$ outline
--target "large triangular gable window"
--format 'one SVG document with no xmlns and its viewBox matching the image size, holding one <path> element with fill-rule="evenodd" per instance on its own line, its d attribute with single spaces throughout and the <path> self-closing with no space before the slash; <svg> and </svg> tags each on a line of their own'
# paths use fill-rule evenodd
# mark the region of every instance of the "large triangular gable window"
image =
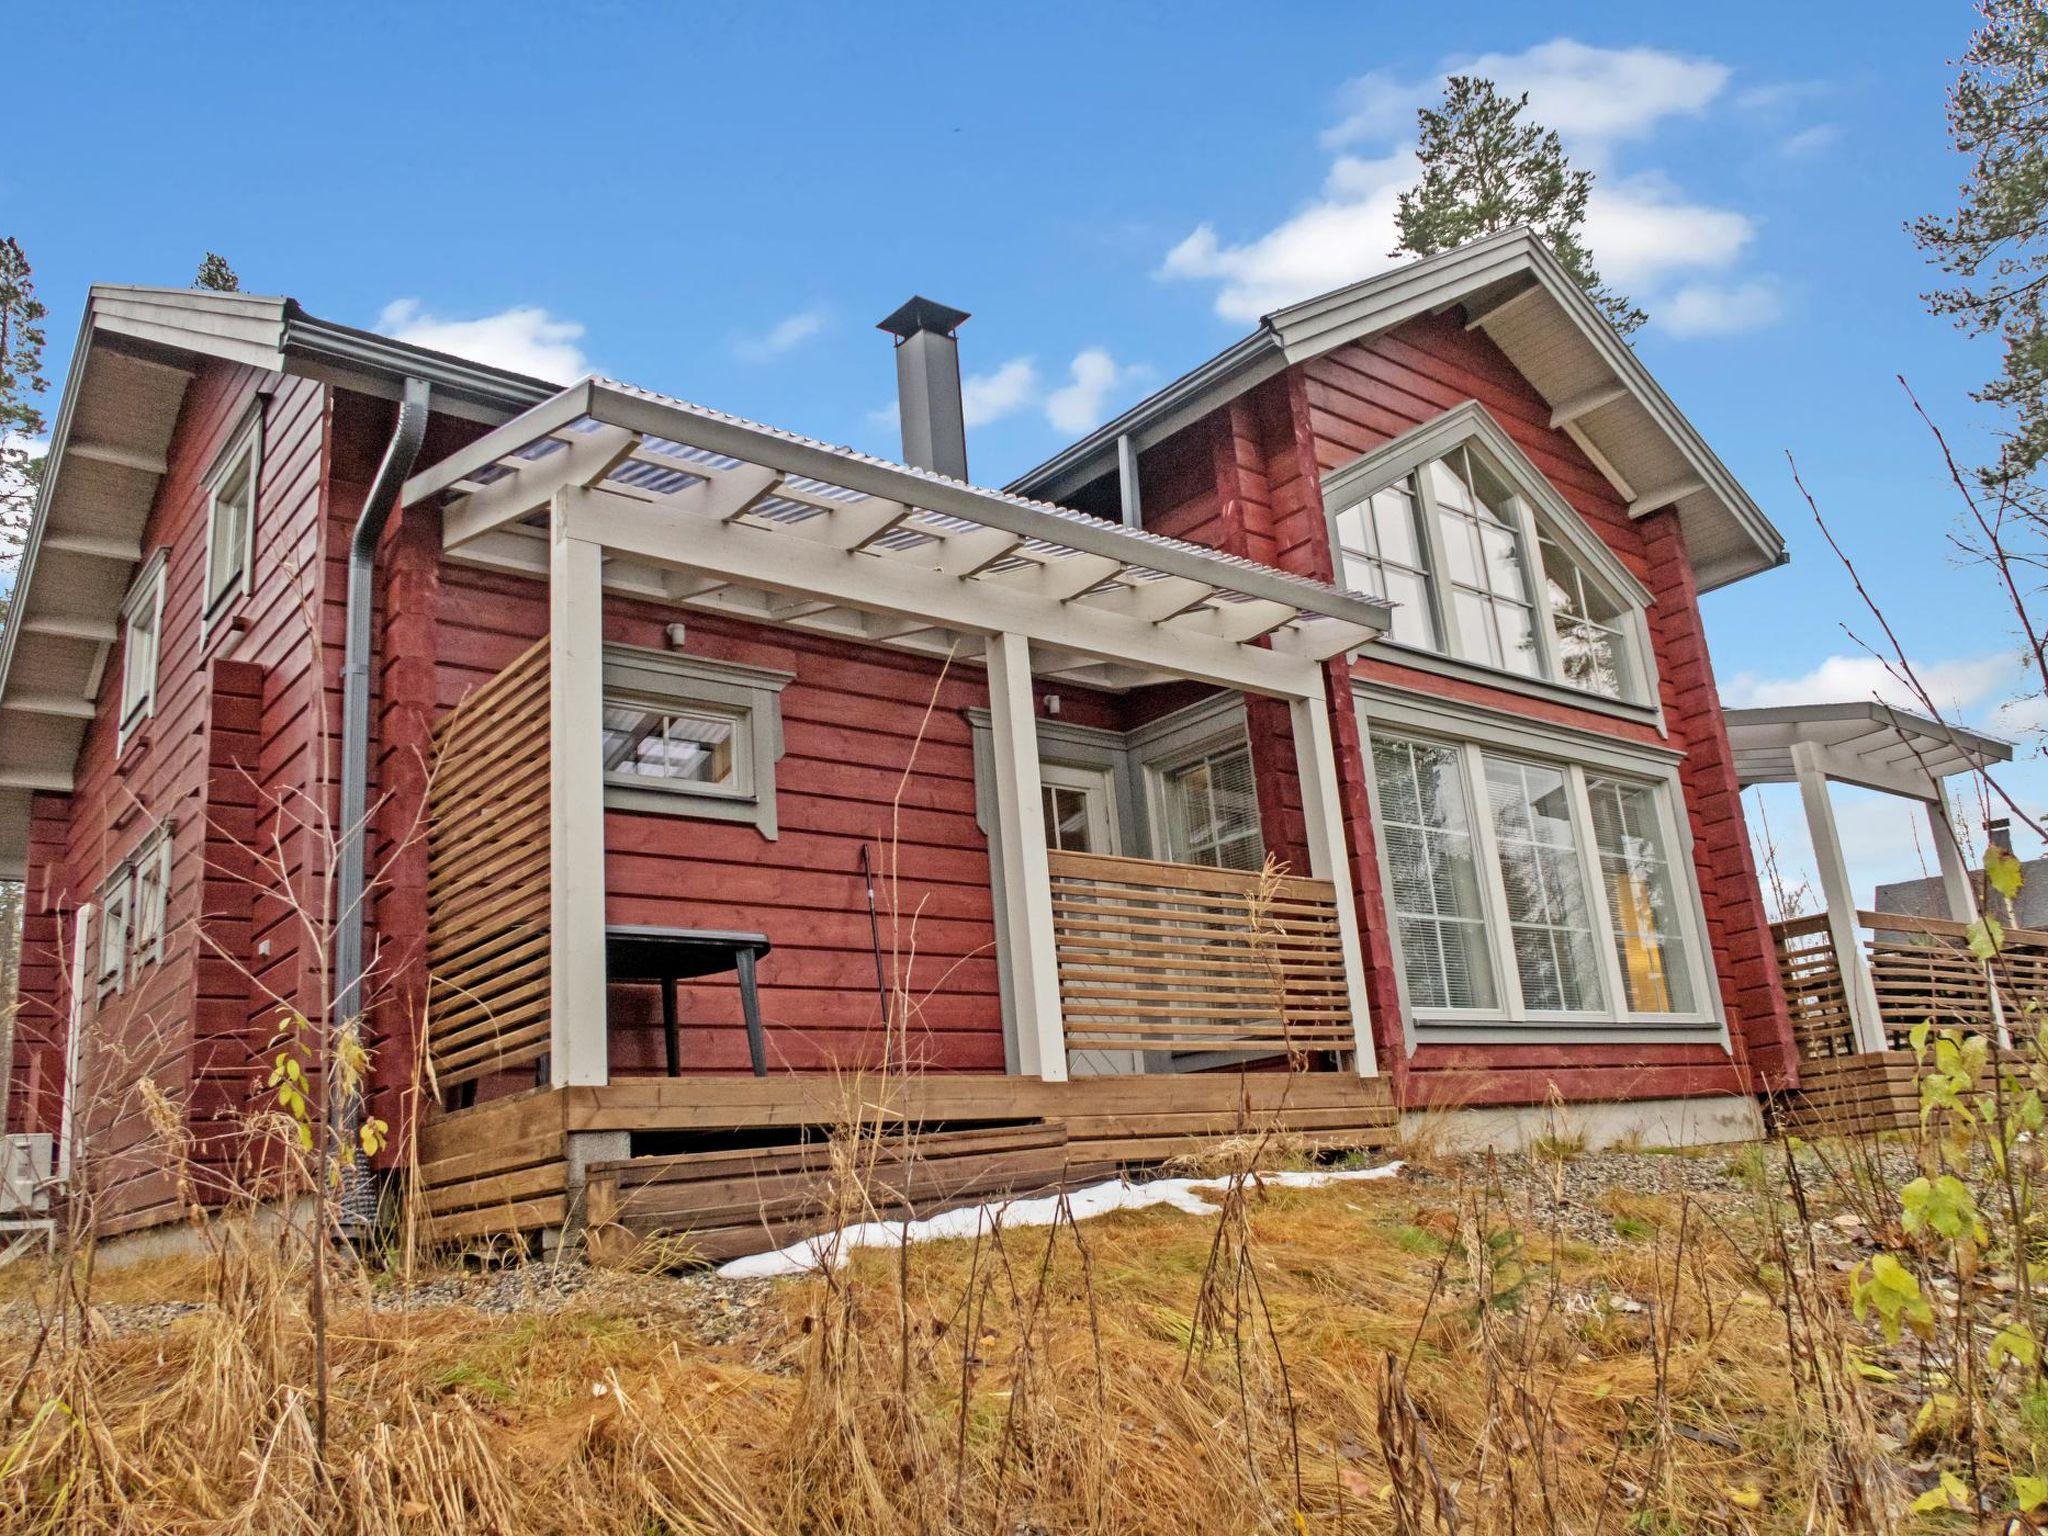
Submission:
<svg viewBox="0 0 2048 1536">
<path fill-rule="evenodd" d="M 1650 597 L 1481 406 L 1469 401 L 1326 477 L 1323 489 L 1340 584 L 1389 599 L 1395 606 L 1389 638 L 1395 645 L 1627 703 L 1653 703 L 1643 611 Z"/>
</svg>

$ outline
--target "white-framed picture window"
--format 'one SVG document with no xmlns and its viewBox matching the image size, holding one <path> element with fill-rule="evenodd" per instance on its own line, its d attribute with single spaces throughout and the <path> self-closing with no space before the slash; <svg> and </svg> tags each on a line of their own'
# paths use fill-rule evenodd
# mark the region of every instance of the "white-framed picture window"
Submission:
<svg viewBox="0 0 2048 1536">
<path fill-rule="evenodd" d="M 603 772 L 607 805 L 619 808 L 751 823 L 767 838 L 777 837 L 775 769 L 782 752 L 780 695 L 793 674 L 637 647 L 606 646 L 604 659 Z"/>
<path fill-rule="evenodd" d="M 1409 650 L 1609 700 L 1648 707 L 1654 702 L 1646 608 L 1650 596 L 1481 406 L 1469 401 L 1324 478 L 1324 494 L 1332 546 L 1345 583 L 1396 604 L 1388 640 Z"/>
<path fill-rule="evenodd" d="M 259 400 L 209 472 L 205 483 L 208 496 L 206 567 L 202 598 L 202 626 L 207 626 L 251 588 L 262 440 L 262 408 Z"/>
<path fill-rule="evenodd" d="M 1696 888 L 1681 858 L 1673 786 L 1667 778 L 1544 756 L 1504 743 L 1449 739 L 1375 721 L 1369 730 L 1376 827 L 1407 1006 L 1417 1026 L 1554 1025 L 1711 1025 Z"/>
<path fill-rule="evenodd" d="M 124 864 L 103 884 L 97 917 L 95 972 L 98 993 L 101 997 L 120 992 L 126 983 L 128 945 L 131 923 L 133 892 L 132 870 Z"/>
<path fill-rule="evenodd" d="M 164 604 L 165 556 L 160 548 L 145 562 L 121 607 L 122 650 L 118 734 L 122 746 L 155 713 Z"/>
</svg>

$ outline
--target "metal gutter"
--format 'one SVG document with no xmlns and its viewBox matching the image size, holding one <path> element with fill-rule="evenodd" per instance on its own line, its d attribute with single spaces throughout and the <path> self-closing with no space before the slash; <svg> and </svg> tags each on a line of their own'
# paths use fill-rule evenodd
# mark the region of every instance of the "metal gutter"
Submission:
<svg viewBox="0 0 2048 1536">
<path fill-rule="evenodd" d="M 350 372 L 374 374 L 389 380 L 420 381 L 440 396 L 458 398 L 515 415 L 560 392 L 560 385 L 310 315 L 294 300 L 287 300 L 282 349 L 290 356 Z"/>
<path fill-rule="evenodd" d="M 340 800 L 340 835 L 334 963 L 335 985 L 332 1026 L 338 1033 L 359 1018 L 362 1010 L 363 946 L 366 894 L 365 850 L 369 768 L 370 664 L 373 643 L 373 584 L 377 546 L 423 443 L 430 413 L 431 388 L 426 380 L 409 376 L 391 438 L 357 520 L 351 540 L 347 573 Z M 360 1091 L 335 1097 L 331 1116 L 338 1154 L 346 1158 L 347 1173 L 342 1202 L 343 1227 L 360 1230 L 375 1214 L 363 1206 L 369 1195 L 366 1164 L 355 1144 L 362 1111 Z"/>
</svg>

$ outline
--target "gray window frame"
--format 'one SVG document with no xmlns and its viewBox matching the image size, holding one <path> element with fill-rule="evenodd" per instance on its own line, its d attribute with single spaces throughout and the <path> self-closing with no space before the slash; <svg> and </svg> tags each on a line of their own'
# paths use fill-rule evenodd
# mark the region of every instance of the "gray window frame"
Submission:
<svg viewBox="0 0 2048 1536">
<path fill-rule="evenodd" d="M 120 608 L 121 668 L 117 698 L 117 756 L 156 713 L 163 651 L 167 562 L 165 550 L 160 546 L 148 556 L 124 597 Z M 145 608 L 151 612 L 148 677 L 138 690 L 132 686 L 137 666 L 136 635 L 144 628 L 136 621 Z M 141 696 L 131 708 L 129 696 L 137 691 Z"/>
<path fill-rule="evenodd" d="M 606 644 L 603 655 L 604 702 L 630 708 L 682 712 L 697 710 L 735 719 L 733 783 L 716 785 L 664 780 L 607 772 L 604 791 L 606 808 L 751 824 L 768 841 L 779 838 L 776 786 L 777 766 L 784 752 L 779 698 L 795 673 L 634 646 Z"/>
<path fill-rule="evenodd" d="M 1428 740 L 1460 750 L 1479 861 L 1482 905 L 1500 1005 L 1496 1010 L 1416 1009 L 1409 1000 L 1404 964 L 1395 967 L 1404 1025 L 1411 1049 L 1418 1044 L 1491 1044 L 1522 1042 L 1729 1043 L 1676 753 L 1371 685 L 1354 681 L 1368 801 L 1375 827 L 1382 822 L 1371 744 L 1380 734 Z M 1600 1011 L 1534 1013 L 1521 1007 L 1483 761 L 1486 756 L 1541 763 L 1564 771 L 1571 797 L 1576 839 L 1598 952 L 1604 1005 Z M 1685 1013 L 1629 1013 L 1586 791 L 1588 775 L 1622 778 L 1653 789 L 1662 839 L 1673 878 L 1695 1008 Z M 1392 874 L 1383 840 L 1374 840 L 1391 942 L 1399 959 L 1400 939 L 1391 904 Z"/>
<path fill-rule="evenodd" d="M 1338 523 L 1341 515 L 1397 481 L 1410 480 L 1424 546 L 1432 623 L 1440 648 L 1426 650 L 1385 635 L 1365 648 L 1408 666 L 1481 680 L 1492 686 L 1562 700 L 1584 708 L 1663 723 L 1646 609 L 1655 600 L 1478 401 L 1465 401 L 1324 476 L 1322 487 L 1326 532 L 1334 559 L 1347 547 Z M 1535 676 L 1460 654 L 1446 587 L 1449 568 L 1435 500 L 1423 467 L 1463 447 L 1513 492 L 1514 531 L 1531 600 L 1540 666 Z M 1626 612 L 1621 697 L 1612 697 L 1565 682 L 1557 651 L 1555 621 L 1541 559 L 1539 529 L 1601 586 L 1606 587 Z"/>
</svg>

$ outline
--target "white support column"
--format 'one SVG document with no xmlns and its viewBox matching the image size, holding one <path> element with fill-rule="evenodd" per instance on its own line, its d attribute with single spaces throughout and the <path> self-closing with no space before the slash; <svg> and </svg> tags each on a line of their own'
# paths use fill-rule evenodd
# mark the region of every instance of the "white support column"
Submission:
<svg viewBox="0 0 2048 1536">
<path fill-rule="evenodd" d="M 1953 810 L 1944 785 L 1937 780 L 1932 798 L 1924 803 L 1951 919 L 1963 923 L 1975 921 L 1979 914 L 1970 872 L 1954 830 Z"/>
<path fill-rule="evenodd" d="M 1332 882 L 1343 958 L 1347 997 L 1356 1043 L 1355 1057 L 1358 1074 L 1364 1078 L 1378 1075 L 1362 961 L 1363 949 L 1356 914 L 1336 769 L 1334 742 L 1325 699 L 1318 694 L 1289 701 L 1312 877 Z"/>
<path fill-rule="evenodd" d="M 1967 924 L 1976 921 L 1980 914 L 1970 870 L 1954 830 L 1953 810 L 1944 785 L 1937 779 L 1932 798 L 1924 802 L 1951 920 Z M 2002 1049 L 2011 1046 L 2008 1022 L 1990 962 L 1984 966 L 1996 1044 Z"/>
<path fill-rule="evenodd" d="M 1000 841 L 1013 1007 L 1018 1041 L 1018 1064 L 1023 1074 L 1051 1081 L 1066 1081 L 1068 1068 L 1058 976 L 1028 640 L 1013 632 L 991 635 L 986 651 L 996 796 L 996 824 Z"/>
<path fill-rule="evenodd" d="M 550 546 L 551 982 L 551 1081 L 555 1087 L 602 1085 L 608 1081 L 605 938 L 605 876 L 603 795 L 602 546 L 569 536 L 559 504 L 553 513 Z"/>
<path fill-rule="evenodd" d="M 1887 1047 L 1878 1002 L 1860 943 L 1856 904 L 1831 804 L 1828 782 L 1817 748 L 1801 742 L 1791 749 L 1831 936 L 1858 1050 L 1878 1053 Z"/>
</svg>

